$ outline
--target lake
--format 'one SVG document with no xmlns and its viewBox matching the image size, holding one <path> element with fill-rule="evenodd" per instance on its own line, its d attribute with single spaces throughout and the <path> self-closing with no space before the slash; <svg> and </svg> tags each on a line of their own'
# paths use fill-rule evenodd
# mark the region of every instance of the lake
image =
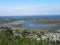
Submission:
<svg viewBox="0 0 60 45">
<path fill-rule="evenodd" d="M 14 21 L 10 23 L 7 24 L 23 24 L 24 29 L 25 28 L 29 28 L 42 30 L 60 30 L 60 26 L 58 26 L 54 23 L 50 23 L 40 22 L 36 22 L 28 21 L 21 20 L 17 21 Z"/>
<path fill-rule="evenodd" d="M 23 24 L 23 27 L 26 28 L 30 28 L 42 30 L 60 30 L 60 26 L 58 26 L 59 24 L 58 25 L 55 23 L 51 23 L 39 22 L 35 22 L 29 21 L 20 20 L 11 22 L 7 23 L 1 24 L 0 25 L 1 26 L 12 24 Z M 60 15 L 50 15 L 52 16 L 48 15 L 50 16 L 13 16 L 1 17 L 0 18 L 28 18 L 26 17 L 31 18 L 60 18 Z"/>
</svg>

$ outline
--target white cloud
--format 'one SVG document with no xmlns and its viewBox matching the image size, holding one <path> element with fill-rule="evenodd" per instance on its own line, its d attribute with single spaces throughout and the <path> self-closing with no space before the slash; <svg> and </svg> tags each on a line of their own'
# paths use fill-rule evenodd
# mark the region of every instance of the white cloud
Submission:
<svg viewBox="0 0 60 45">
<path fill-rule="evenodd" d="M 59 11 L 60 13 L 60 7 L 33 7 L 25 8 L 27 7 L 23 8 L 0 8 L 0 15 L 34 15 L 38 14 L 36 15 L 43 14 L 41 15 L 48 14 L 60 14 Z"/>
</svg>

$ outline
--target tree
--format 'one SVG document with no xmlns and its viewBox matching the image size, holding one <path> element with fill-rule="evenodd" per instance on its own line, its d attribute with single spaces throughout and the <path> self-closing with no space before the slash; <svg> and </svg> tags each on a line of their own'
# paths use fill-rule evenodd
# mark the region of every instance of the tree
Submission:
<svg viewBox="0 0 60 45">
<path fill-rule="evenodd" d="M 12 43 L 13 36 L 13 32 L 12 29 L 8 28 L 9 27 L 4 27 L 4 31 L 3 29 L 0 34 L 0 40 L 1 38 L 0 43 L 2 45 L 11 45 Z"/>
</svg>

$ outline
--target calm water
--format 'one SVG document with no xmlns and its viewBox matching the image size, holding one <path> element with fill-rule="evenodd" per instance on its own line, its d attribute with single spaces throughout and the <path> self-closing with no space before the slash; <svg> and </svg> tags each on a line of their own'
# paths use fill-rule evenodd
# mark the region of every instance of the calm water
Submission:
<svg viewBox="0 0 60 45">
<path fill-rule="evenodd" d="M 15 21 L 11 22 L 11 24 L 15 24 L 26 23 L 22 25 L 24 26 L 22 27 L 26 28 L 30 28 L 43 30 L 60 30 L 60 27 L 55 27 L 54 28 L 55 24 L 50 24 L 46 23 L 42 22 L 44 23 L 40 22 L 35 22 L 27 21 L 29 22 L 22 20 L 18 20 L 20 21 Z"/>
<path fill-rule="evenodd" d="M 25 28 L 30 28 L 43 30 L 60 30 L 60 27 L 55 27 L 54 28 L 55 24 L 50 24 L 42 22 L 35 22 L 27 21 L 29 22 L 22 20 L 18 20 L 20 21 L 14 21 L 9 23 L 1 24 L 0 25 L 3 25 L 1 26 L 11 24 L 15 24 L 26 23 L 22 26 Z M 52 15 L 50 16 L 11 16 L 9 17 L 8 15 L 7 18 L 28 18 L 26 17 L 31 18 L 60 18 L 60 15 Z M 5 18 L 6 18 L 6 17 L 2 17 Z M 1 16 L 0 18 L 2 18 Z"/>
</svg>

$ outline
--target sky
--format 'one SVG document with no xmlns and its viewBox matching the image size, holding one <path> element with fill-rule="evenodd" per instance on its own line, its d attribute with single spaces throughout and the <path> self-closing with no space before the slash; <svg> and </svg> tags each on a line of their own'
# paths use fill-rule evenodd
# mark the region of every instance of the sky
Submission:
<svg viewBox="0 0 60 45">
<path fill-rule="evenodd" d="M 18 16 L 16 15 L 21 16 L 22 16 L 25 15 L 23 16 L 28 15 L 60 15 L 60 0 L 0 0 L 0 16 Z"/>
</svg>

